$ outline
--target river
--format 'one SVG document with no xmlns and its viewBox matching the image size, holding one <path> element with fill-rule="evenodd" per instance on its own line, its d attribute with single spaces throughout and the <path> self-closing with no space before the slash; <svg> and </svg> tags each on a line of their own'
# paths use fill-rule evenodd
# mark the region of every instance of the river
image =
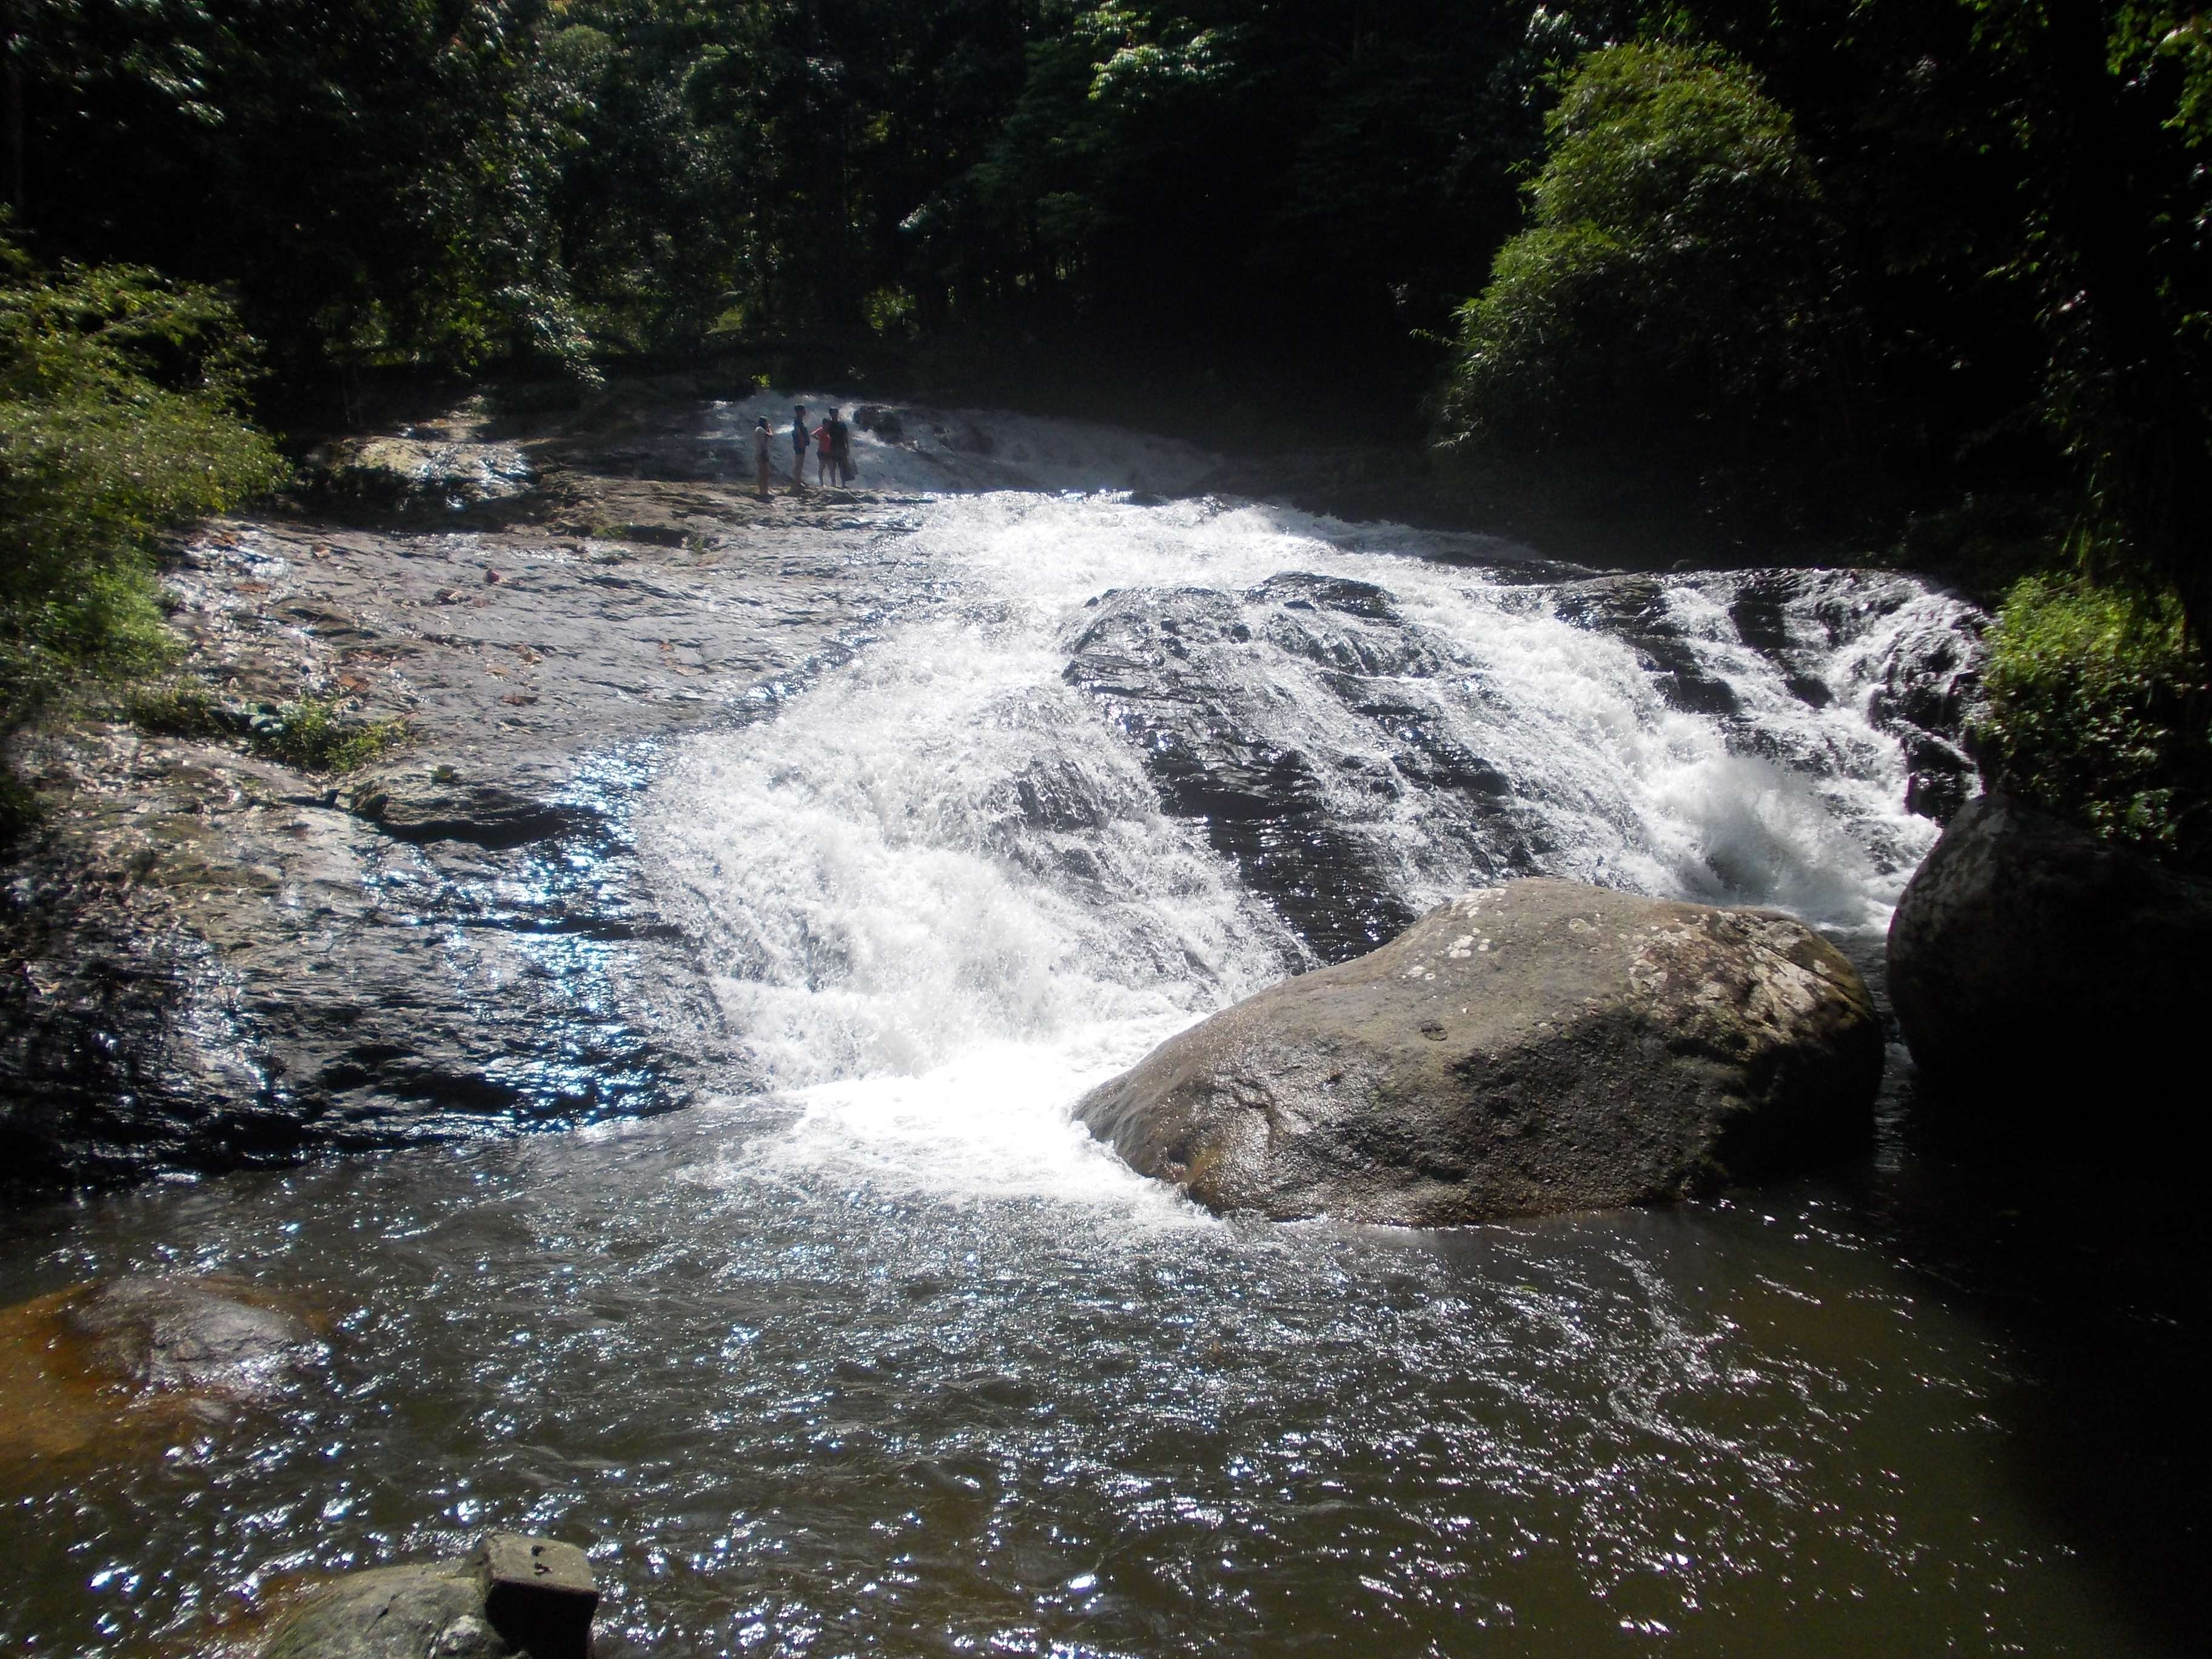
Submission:
<svg viewBox="0 0 2212 1659">
<path fill-rule="evenodd" d="M 2158 1306 L 2080 1307 L 2103 1272 L 2042 1208 L 1921 1150 L 1894 1079 L 1875 1156 L 1826 1178 L 1692 1205 L 1427 1233 L 1214 1219 L 1131 1173 L 1069 1121 L 1073 1100 L 1193 1020 L 1295 969 L 1356 953 L 1463 885 L 1529 872 L 1796 912 L 1872 963 L 1890 906 L 1938 827 L 1905 807 L 1928 738 L 1912 709 L 1949 693 L 1972 653 L 1968 608 L 1916 580 L 1878 573 L 1677 574 L 1608 585 L 1500 544 L 1123 489 L 929 491 L 878 444 L 862 452 L 897 511 L 851 532 L 886 572 L 888 623 L 846 660 L 632 763 L 652 775 L 624 827 L 719 1015 L 721 1070 L 700 1104 L 658 1119 L 149 1187 L 0 1221 L 0 1301 L 116 1272 L 220 1272 L 274 1286 L 331 1317 L 327 1363 L 272 1407 L 190 1419 L 51 1479 L 0 1469 L 0 1641 L 15 1651 L 129 1656 L 185 1649 L 289 1578 L 457 1548 L 489 1527 L 545 1530 L 586 1546 L 605 1589 L 601 1655 L 2166 1652 L 2172 1632 L 2075 1460 L 2137 1455 L 2129 1433 L 2072 1422 L 2078 1346 L 2135 1330 L 2165 1364 Z"/>
</svg>

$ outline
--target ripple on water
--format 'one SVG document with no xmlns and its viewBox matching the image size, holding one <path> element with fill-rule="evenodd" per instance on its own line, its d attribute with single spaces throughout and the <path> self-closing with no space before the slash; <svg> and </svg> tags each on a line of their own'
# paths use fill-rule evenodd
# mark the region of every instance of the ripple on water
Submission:
<svg viewBox="0 0 2212 1659">
<path fill-rule="evenodd" d="M 33 1283 L 169 1261 L 189 1238 L 191 1266 L 280 1282 L 335 1316 L 328 1388 L 179 1434 L 155 1457 L 16 1487 L 0 1626 L 17 1645 L 124 1653 L 275 1578 L 457 1546 L 486 1526 L 546 1528 L 592 1547 L 620 1652 L 1058 1651 L 1455 1652 L 1483 1629 L 1500 1652 L 1642 1648 L 1664 1631 L 1683 1651 L 1923 1650 L 2018 1640 L 2033 1651 L 2121 1650 L 2063 1550 L 2008 1489 L 1997 1399 L 2012 1380 L 2002 1346 L 1914 1290 L 1837 1195 L 1809 1188 L 1763 1200 L 1430 1235 L 1222 1223 L 1107 1182 L 1089 1194 L 932 1197 L 790 1158 L 783 1115 L 717 1109 L 634 1128 L 139 1195 L 42 1224 L 50 1247 Z"/>
</svg>

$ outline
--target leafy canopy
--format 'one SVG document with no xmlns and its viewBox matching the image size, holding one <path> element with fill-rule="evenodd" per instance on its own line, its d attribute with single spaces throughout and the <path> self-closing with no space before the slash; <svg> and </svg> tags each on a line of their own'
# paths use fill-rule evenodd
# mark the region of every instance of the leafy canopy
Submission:
<svg viewBox="0 0 2212 1659">
<path fill-rule="evenodd" d="M 1796 395 L 1820 380 L 1841 311 L 1834 234 L 1788 112 L 1764 94 L 1747 69 L 1715 51 L 1634 42 L 1591 52 L 1575 67 L 1547 122 L 1548 155 L 1529 189 L 1529 225 L 1498 252 L 1487 288 L 1460 310 L 1457 353 L 1443 404 L 1447 431 L 1455 441 L 1536 448 L 1553 440 L 1658 435 L 1687 421 L 1712 426 L 1801 413 Z"/>
</svg>

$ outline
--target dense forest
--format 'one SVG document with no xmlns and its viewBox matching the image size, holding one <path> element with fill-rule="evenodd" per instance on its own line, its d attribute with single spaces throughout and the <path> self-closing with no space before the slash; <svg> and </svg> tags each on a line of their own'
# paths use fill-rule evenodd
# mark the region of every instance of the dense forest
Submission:
<svg viewBox="0 0 2212 1659">
<path fill-rule="evenodd" d="M 271 486 L 281 463 L 259 434 L 335 421 L 362 378 L 411 370 L 597 374 L 620 360 L 777 362 L 816 347 L 890 365 L 915 386 L 1011 362 L 1048 363 L 1063 387 L 1112 368 L 1154 388 L 1164 425 L 1219 439 L 1271 410 L 1305 439 L 1413 452 L 1474 504 L 1604 483 L 1631 511 L 1691 521 L 1733 556 L 1876 558 L 1936 568 L 2005 600 L 1979 731 L 1988 764 L 2052 805 L 2192 863 L 2212 857 L 2203 641 L 2212 628 L 2212 28 L 2179 0 L 9 0 L 4 9 L 6 257 L 0 277 L 0 699 L 18 724 L 78 672 L 125 673 L 161 650 L 143 562 L 158 526 Z"/>
</svg>

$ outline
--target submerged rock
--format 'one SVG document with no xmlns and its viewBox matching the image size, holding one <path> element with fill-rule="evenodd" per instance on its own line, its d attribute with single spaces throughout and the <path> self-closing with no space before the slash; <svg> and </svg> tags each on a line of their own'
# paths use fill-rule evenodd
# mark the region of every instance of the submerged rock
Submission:
<svg viewBox="0 0 2212 1659">
<path fill-rule="evenodd" d="M 2160 1098 L 2195 1070 L 2197 1021 L 2212 1003 L 2212 884 L 2178 876 L 2143 856 L 1996 793 L 1972 801 L 1958 814 L 1907 887 L 1893 916 L 1887 945 L 1889 991 L 1933 1109 L 1997 1109 L 2017 1128 L 2076 1108 L 2084 1086 L 2100 1094 L 2150 1086 Z"/>
<path fill-rule="evenodd" d="M 308 1316 L 258 1286 L 221 1278 L 131 1277 L 73 1287 L 0 1310 L 0 1466 L 28 1459 L 64 1458 L 97 1448 L 101 1455 L 131 1455 L 184 1418 L 222 1420 L 236 1407 L 269 1404 L 293 1390 L 324 1361 L 328 1351 Z"/>
<path fill-rule="evenodd" d="M 275 1396 L 295 1374 L 321 1358 L 325 1348 L 306 1318 L 250 1285 L 222 1279 L 129 1278 L 67 1291 L 56 1310 L 63 1325 L 88 1347 L 92 1368 L 134 1388 L 187 1390 L 243 1401 Z"/>
<path fill-rule="evenodd" d="M 1843 954 L 1801 923 L 1778 914 L 1652 900 L 1557 880 L 1520 880 L 1455 899 L 1369 956 L 1281 982 L 1184 1032 L 1080 1103 L 1077 1115 L 1140 1172 L 1177 1182 L 1208 1208 L 1289 1218 L 1322 1215 L 1385 1224 L 1432 1225 L 1662 1200 L 1803 1170 L 1849 1153 L 1868 1139 L 1882 1063 L 1882 1032 L 1864 984 Z"/>
<path fill-rule="evenodd" d="M 380 1569 L 344 1576 L 315 1593 L 277 1627 L 262 1650 L 263 1659 L 503 1659 L 523 1654 L 532 1659 L 586 1659 L 590 1651 L 590 1622 L 599 1597 L 586 1556 L 574 1546 L 520 1534 L 494 1534 L 465 1559 Z"/>
</svg>

